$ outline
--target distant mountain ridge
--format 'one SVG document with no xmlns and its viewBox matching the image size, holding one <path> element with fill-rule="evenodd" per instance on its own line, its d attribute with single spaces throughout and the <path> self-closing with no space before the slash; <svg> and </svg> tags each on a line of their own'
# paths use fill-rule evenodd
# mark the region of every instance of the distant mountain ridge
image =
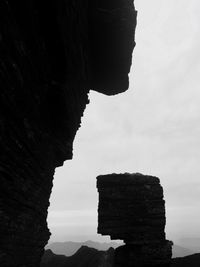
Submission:
<svg viewBox="0 0 200 267">
<path fill-rule="evenodd" d="M 179 257 L 183 257 L 193 254 L 195 254 L 195 251 L 193 251 L 187 248 L 177 245 L 173 245 L 172 250 L 173 254 L 172 252 L 172 257 L 175 258 Z"/>
<path fill-rule="evenodd" d="M 63 255 L 55 255 L 50 249 L 46 250 L 42 258 L 41 264 L 40 267 L 112 267 L 113 264 L 114 250 L 115 249 L 111 248 L 106 251 L 98 251 L 97 249 L 86 247 L 88 246 L 82 246 L 73 256 L 67 257 Z"/>
<path fill-rule="evenodd" d="M 186 237 L 184 237 L 179 240 L 179 244 L 180 246 L 184 246 L 185 247 L 187 243 L 187 248 L 188 248 L 193 251 L 195 251 L 195 253 L 199 253 L 200 251 L 200 238 L 196 237 L 192 237 L 188 238 Z"/>
<path fill-rule="evenodd" d="M 46 249 L 50 249 L 53 253 L 67 256 L 71 256 L 79 250 L 82 246 L 86 246 L 90 248 L 94 248 L 101 251 L 105 251 L 109 249 L 110 247 L 117 248 L 117 247 L 122 245 L 124 243 L 110 242 L 106 242 L 102 243 L 89 240 L 88 241 L 82 242 L 75 242 L 71 241 L 63 242 L 55 242 L 50 244 L 46 246 Z"/>
<path fill-rule="evenodd" d="M 67 257 L 63 255 L 57 255 L 55 254 L 49 249 L 45 251 L 40 267 L 111 267 L 113 266 L 114 254 L 114 250 L 115 249 L 111 248 L 106 251 L 98 251 L 97 249 L 86 247 L 88 246 L 82 246 L 73 256 Z M 191 255 L 185 257 L 181 257 L 172 259 L 172 262 L 171 267 L 199 267 L 200 265 L 200 253 L 198 254 L 199 253 Z"/>
<path fill-rule="evenodd" d="M 102 243 L 89 240 L 88 241 L 82 242 L 75 242 L 71 241 L 61 242 L 55 242 L 50 244 L 46 246 L 46 249 L 50 249 L 54 254 L 64 255 L 67 256 L 71 256 L 77 252 L 82 246 L 86 246 L 92 248 L 94 248 L 101 251 L 105 251 L 109 249 L 111 247 L 116 248 L 119 246 L 123 245 L 123 243 L 111 242 L 106 242 Z M 173 249 L 173 258 L 180 257 L 184 257 L 193 254 L 195 254 L 195 251 L 189 249 L 178 245 L 174 245 L 172 249 Z"/>
</svg>

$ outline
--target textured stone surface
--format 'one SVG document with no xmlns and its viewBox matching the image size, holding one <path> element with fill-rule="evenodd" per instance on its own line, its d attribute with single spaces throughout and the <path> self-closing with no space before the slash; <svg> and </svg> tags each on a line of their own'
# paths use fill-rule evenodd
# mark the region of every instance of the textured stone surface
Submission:
<svg viewBox="0 0 200 267">
<path fill-rule="evenodd" d="M 166 241 L 155 244 L 141 245 L 142 246 L 134 245 L 130 245 L 130 244 L 119 247 L 115 250 L 115 252 L 114 267 L 125 267 L 123 266 L 130 267 L 169 267 L 171 264 L 171 260 L 172 254 L 171 245 L 172 245 L 170 241 L 166 240 Z"/>
<path fill-rule="evenodd" d="M 98 232 L 104 235 L 110 235 L 112 239 L 121 239 L 126 241 L 124 242 L 139 243 L 160 242 L 160 240 L 165 240 L 164 228 L 165 226 L 165 212 L 163 196 L 163 190 L 159 183 L 159 179 L 151 176 L 144 176 L 140 174 L 125 174 L 120 175 L 113 174 L 97 177 L 97 185 L 99 193 L 98 224 Z"/>
<path fill-rule="evenodd" d="M 80 41 L 85 32 L 84 19 L 86 15 L 81 9 L 81 3 L 73 0 L 74 4 L 68 5 L 67 14 L 63 9 L 63 19 L 66 26 L 66 36 L 60 34 L 58 39 L 58 31 L 53 6 L 53 1 L 49 1 L 48 9 L 38 1 L 1 1 L 0 5 L 0 23 L 1 27 L 0 38 L 0 141 L 1 152 L 0 157 L 0 237 L 0 266 L 39 266 L 40 257 L 43 253 L 43 249 L 49 238 L 50 234 L 46 224 L 47 211 L 55 167 L 62 165 L 64 160 L 72 158 L 72 142 L 80 123 L 80 119 L 88 99 L 87 95 L 88 91 L 85 72 L 87 68 L 87 62 L 81 59 L 86 51 L 86 44 L 85 40 Z M 73 22 L 76 13 L 77 21 Z M 78 26 L 77 32 L 73 29 Z M 81 23 L 77 24 L 79 19 Z M 70 37 L 70 41 L 66 40 Z"/>
<path fill-rule="evenodd" d="M 15 267 L 13 266 L 35 267 L 39 266 L 40 259 L 50 234 L 46 223 L 47 211 L 55 167 L 61 166 L 65 160 L 72 158 L 72 148 L 74 137 L 80 125 L 80 120 L 88 100 L 88 91 L 92 88 L 92 84 L 98 83 L 91 70 L 97 66 L 95 56 L 99 48 L 94 48 L 96 37 L 91 36 L 94 31 L 89 29 L 89 24 L 96 23 L 91 14 L 94 10 L 93 0 L 63 0 L 57 1 L 21 0 L 17 1 L 7 0 L 0 0 L 0 7 L 0 139 L 0 266 Z M 127 67 L 130 66 L 130 47 L 128 47 Z M 103 32 L 104 28 L 100 28 L 99 36 L 104 36 Z M 100 52 L 106 55 L 106 46 Z M 111 94 L 110 90 L 108 85 L 106 94 Z M 118 18 L 112 26 L 116 28 Z M 119 87 L 114 93 L 122 91 Z M 130 34 L 134 39 L 134 31 Z"/>
<path fill-rule="evenodd" d="M 124 173 L 126 174 L 117 174 L 101 175 L 97 177 L 97 186 L 99 194 L 98 219 L 98 233 L 105 235 L 110 235 L 111 239 L 123 239 L 126 245 L 116 249 L 115 256 L 115 266 L 118 267 L 128 266 L 126 267 L 161 266 L 169 266 L 172 254 L 171 248 L 172 242 L 165 240 L 165 202 L 163 199 L 163 190 L 157 177 L 139 174 L 140 173 L 132 174 Z"/>
</svg>

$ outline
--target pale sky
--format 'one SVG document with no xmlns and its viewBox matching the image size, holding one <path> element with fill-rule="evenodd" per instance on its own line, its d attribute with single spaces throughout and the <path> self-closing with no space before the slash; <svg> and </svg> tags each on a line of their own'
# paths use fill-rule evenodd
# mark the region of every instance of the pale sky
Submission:
<svg viewBox="0 0 200 267">
<path fill-rule="evenodd" d="M 110 97 L 91 91 L 89 96 L 90 102 L 85 111 L 81 127 L 76 136 L 74 144 L 74 155 L 73 160 L 65 162 L 64 166 L 56 170 L 53 191 L 51 196 L 48 220 L 48 224 L 52 234 L 50 241 L 86 240 L 90 239 L 104 241 L 104 237 L 96 234 L 98 196 L 96 188 L 96 176 L 109 173 L 139 172 L 158 176 L 164 189 L 166 204 L 167 223 L 166 228 L 167 238 L 175 241 L 184 237 L 200 237 L 200 183 L 199 179 L 200 171 L 200 92 L 199 88 L 200 76 L 200 0 L 136 0 L 135 4 L 138 11 L 138 21 L 136 33 L 136 47 L 133 54 L 133 63 L 130 75 L 130 89 L 125 93 Z"/>
</svg>

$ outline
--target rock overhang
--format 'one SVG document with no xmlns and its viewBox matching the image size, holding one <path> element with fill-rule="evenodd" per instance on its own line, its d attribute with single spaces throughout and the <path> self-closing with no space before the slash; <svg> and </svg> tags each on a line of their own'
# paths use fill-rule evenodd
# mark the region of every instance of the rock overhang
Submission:
<svg viewBox="0 0 200 267">
<path fill-rule="evenodd" d="M 135 46 L 135 31 L 137 20 L 137 12 L 134 6 L 134 1 L 125 1 L 121 0 L 111 1 L 91 1 L 89 3 L 89 32 L 90 62 L 90 83 L 91 89 L 106 95 L 113 95 L 124 92 L 129 88 L 129 74 L 132 61 L 132 53 Z"/>
</svg>

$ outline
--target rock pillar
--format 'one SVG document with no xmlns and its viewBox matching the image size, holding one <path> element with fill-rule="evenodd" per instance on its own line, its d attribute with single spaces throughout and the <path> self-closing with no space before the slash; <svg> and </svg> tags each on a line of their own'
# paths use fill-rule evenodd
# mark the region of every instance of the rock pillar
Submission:
<svg viewBox="0 0 200 267">
<path fill-rule="evenodd" d="M 136 173 L 137 174 L 119 174 L 101 175 L 97 177 L 97 186 L 99 194 L 98 219 L 98 233 L 105 235 L 110 235 L 111 239 L 120 239 L 124 241 L 125 245 L 116 249 L 115 254 L 115 267 L 147 267 L 170 266 L 170 262 L 172 254 L 171 249 L 172 242 L 165 239 L 165 234 L 164 230 L 166 221 L 165 216 L 165 202 L 163 199 L 163 190 L 157 177 L 149 176 Z"/>
</svg>

